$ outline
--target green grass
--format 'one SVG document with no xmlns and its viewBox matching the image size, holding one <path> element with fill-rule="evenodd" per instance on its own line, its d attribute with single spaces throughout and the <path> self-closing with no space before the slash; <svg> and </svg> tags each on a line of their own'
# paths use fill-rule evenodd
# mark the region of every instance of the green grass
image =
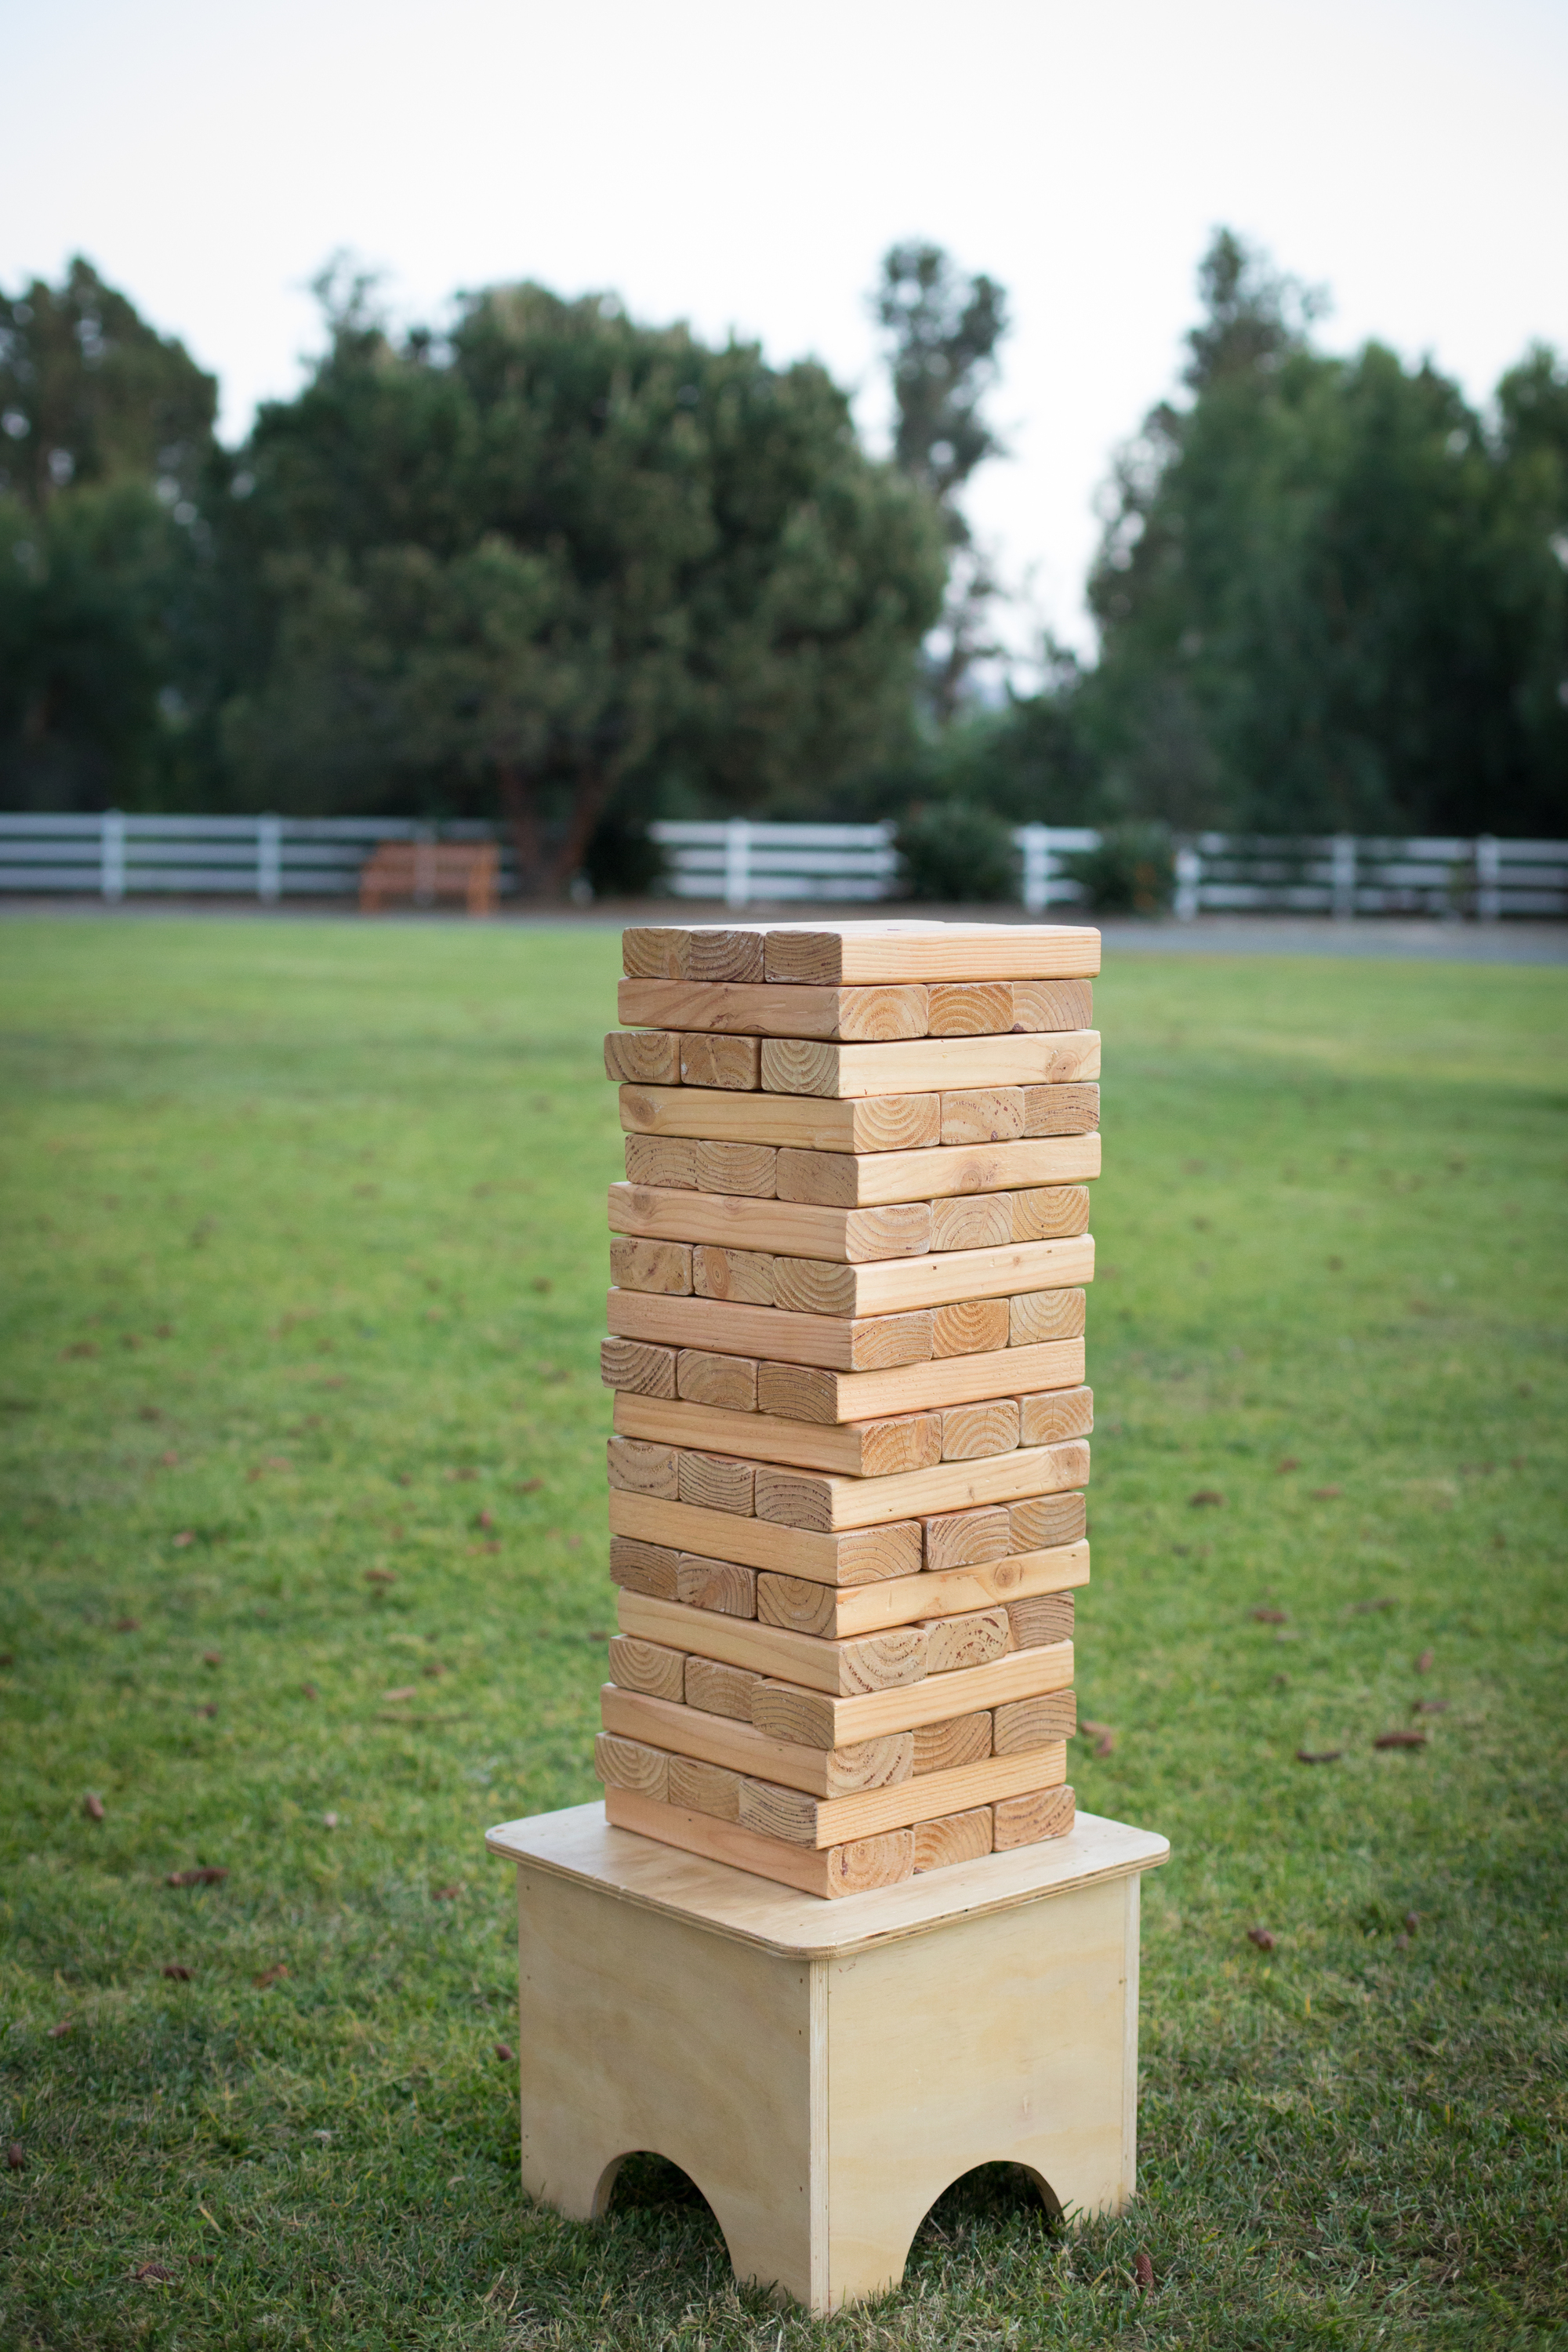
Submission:
<svg viewBox="0 0 1568 2352">
<path fill-rule="evenodd" d="M 517 2036 L 509 1874 L 481 1850 L 487 1822 L 585 1799 L 608 1591 L 596 1356 L 616 1126 L 596 1046 L 614 1003 L 612 933 L 176 920 L 13 922 L 0 931 L 5 1061 L 4 1772 L 0 2134 L 26 2160 L 1 2176 L 0 2342 L 14 2347 L 531 2347 L 1538 2346 L 1568 2340 L 1562 2158 L 1563 1615 L 1554 1580 L 1563 1529 L 1563 976 L 1549 970 L 1276 960 L 1131 958 L 1100 984 L 1108 1172 L 1097 1196 L 1095 1581 L 1080 1605 L 1080 1707 L 1117 1730 L 1112 1753 L 1072 1752 L 1080 1802 L 1169 1833 L 1175 1858 L 1145 1885 L 1142 2196 L 1129 2217 L 1054 2239 L 1006 2175 L 951 2190 L 921 2235 L 900 2291 L 826 2326 L 734 2289 L 707 2210 L 648 2162 L 605 2227 L 569 2226 L 519 2196 L 513 2074 L 495 2046 Z M 1377 1751 L 1377 1734 L 1415 1725 L 1425 1749 Z M 223 1867 L 213 1886 L 171 1889 L 170 1872 Z"/>
</svg>

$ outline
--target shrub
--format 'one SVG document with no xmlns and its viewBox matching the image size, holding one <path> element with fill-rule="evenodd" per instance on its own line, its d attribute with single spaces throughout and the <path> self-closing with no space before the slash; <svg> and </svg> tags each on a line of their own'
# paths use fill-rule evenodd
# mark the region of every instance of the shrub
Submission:
<svg viewBox="0 0 1568 2352">
<path fill-rule="evenodd" d="M 1016 862 L 1009 826 L 991 812 L 965 802 L 947 801 L 914 809 L 898 826 L 897 838 L 906 892 L 913 899 L 953 903 L 1005 899 L 1017 896 Z"/>
<path fill-rule="evenodd" d="M 1104 829 L 1099 848 L 1064 857 L 1064 869 L 1085 887 L 1089 909 L 1098 913 L 1128 913 L 1153 917 L 1169 907 L 1174 887 L 1174 868 L 1169 832 L 1163 825 L 1147 823 L 1129 823 Z"/>
</svg>

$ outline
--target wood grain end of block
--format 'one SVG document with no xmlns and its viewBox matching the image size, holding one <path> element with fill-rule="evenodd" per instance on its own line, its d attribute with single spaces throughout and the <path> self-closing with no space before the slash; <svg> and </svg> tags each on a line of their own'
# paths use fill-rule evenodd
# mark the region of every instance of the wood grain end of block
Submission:
<svg viewBox="0 0 1568 2352">
<path fill-rule="evenodd" d="M 915 1874 L 984 1857 L 993 1852 L 993 1807 L 985 1805 L 916 1825 L 913 1831 Z"/>
<path fill-rule="evenodd" d="M 1067 1835 L 1073 1830 L 1075 1816 L 1075 1795 L 1071 1786 L 1062 1786 L 998 1801 L 993 1808 L 994 1852 L 1003 1852 Z"/>
</svg>

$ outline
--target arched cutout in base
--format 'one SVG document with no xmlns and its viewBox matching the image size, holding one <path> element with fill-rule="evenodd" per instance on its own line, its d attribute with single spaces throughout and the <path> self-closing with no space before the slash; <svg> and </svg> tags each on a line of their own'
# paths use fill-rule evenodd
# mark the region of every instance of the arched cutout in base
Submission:
<svg viewBox="0 0 1568 2352">
<path fill-rule="evenodd" d="M 702 2213 L 719 2228 L 711 2205 L 695 2180 L 676 2163 L 651 2150 L 628 2151 L 614 2158 L 602 2174 L 594 2194 L 593 2218 L 599 2221 L 614 2211 Z"/>
<path fill-rule="evenodd" d="M 949 2184 L 929 2208 L 914 2234 L 913 2246 L 924 2241 L 942 2242 L 962 2232 L 1030 2213 L 1042 2206 L 1048 2225 L 1054 2228 L 1062 2221 L 1063 2206 L 1048 2182 L 1034 2168 L 1014 2161 L 994 2161 L 971 2168 Z"/>
</svg>

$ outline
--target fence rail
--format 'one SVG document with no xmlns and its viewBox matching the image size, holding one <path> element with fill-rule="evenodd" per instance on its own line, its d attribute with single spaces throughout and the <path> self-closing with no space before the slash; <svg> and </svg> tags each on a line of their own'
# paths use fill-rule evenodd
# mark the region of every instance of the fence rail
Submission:
<svg viewBox="0 0 1568 2352">
<path fill-rule="evenodd" d="M 429 826 L 401 819 L 146 815 L 110 811 L 96 816 L 0 814 L 0 893 L 92 894 L 110 902 L 142 895 L 229 895 L 272 904 L 285 898 L 353 897 L 363 864 L 380 842 L 425 838 L 463 841 L 497 839 L 496 828 L 477 822 Z M 1173 913 L 1184 921 L 1206 912 L 1421 916 L 1489 921 L 1510 917 L 1568 918 L 1568 842 L 1459 838 L 1273 837 L 1205 834 L 1177 845 Z M 656 821 L 648 830 L 666 855 L 669 893 L 740 908 L 754 904 L 873 902 L 900 896 L 900 858 L 891 824 L 775 824 L 734 818 L 728 821 Z M 1030 913 L 1078 907 L 1086 896 L 1068 862 L 1101 845 L 1098 831 L 1031 824 L 1016 830 L 1016 896 Z M 517 876 L 501 836 L 500 892 L 515 895 Z"/>
</svg>

